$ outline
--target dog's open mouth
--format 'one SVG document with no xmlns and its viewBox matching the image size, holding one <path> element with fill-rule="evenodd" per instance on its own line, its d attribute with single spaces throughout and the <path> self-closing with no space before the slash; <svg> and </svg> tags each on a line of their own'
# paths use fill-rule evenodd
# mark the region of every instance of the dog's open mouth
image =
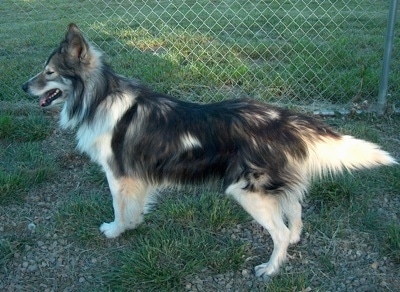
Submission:
<svg viewBox="0 0 400 292">
<path fill-rule="evenodd" d="M 46 107 L 50 105 L 51 105 L 51 103 L 62 95 L 62 91 L 61 90 L 57 88 L 58 89 L 53 89 L 46 92 L 40 99 L 40 106 L 42 107 Z"/>
</svg>

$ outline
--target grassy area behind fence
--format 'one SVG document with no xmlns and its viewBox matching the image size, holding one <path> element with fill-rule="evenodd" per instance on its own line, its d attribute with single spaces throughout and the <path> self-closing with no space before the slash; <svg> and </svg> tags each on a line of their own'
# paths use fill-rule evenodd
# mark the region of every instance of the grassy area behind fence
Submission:
<svg viewBox="0 0 400 292">
<path fill-rule="evenodd" d="M 305 1 L 204 1 L 99 1 L 95 3 L 88 1 L 73 2 L 57 1 L 30 1 L 6 0 L 0 6 L 3 17 L 0 21 L 2 44 L 0 57 L 5 88 L 1 93 L 0 99 L 9 100 L 22 96 L 18 88 L 22 81 L 36 72 L 54 46 L 61 40 L 68 22 L 76 22 L 89 37 L 95 43 L 107 54 L 108 60 L 118 72 L 124 75 L 138 77 L 159 90 L 185 98 L 201 101 L 217 100 L 246 95 L 256 98 L 291 106 L 311 104 L 315 107 L 328 107 L 332 104 L 349 106 L 354 102 L 365 107 L 376 101 L 383 51 L 388 6 L 385 1 L 325 1 L 321 4 Z M 399 93 L 399 70 L 393 69 L 390 76 L 389 101 L 394 104 Z M 399 67 L 398 54 L 395 50 L 391 68 Z"/>
</svg>

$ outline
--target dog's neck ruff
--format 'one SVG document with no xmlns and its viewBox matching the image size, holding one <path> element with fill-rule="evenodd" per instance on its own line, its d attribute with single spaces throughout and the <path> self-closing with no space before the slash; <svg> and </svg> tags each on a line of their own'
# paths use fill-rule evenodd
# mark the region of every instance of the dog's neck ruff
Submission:
<svg viewBox="0 0 400 292">
<path fill-rule="evenodd" d="M 65 129 L 74 129 L 88 121 L 90 109 L 95 106 L 94 101 L 100 99 L 105 99 L 107 96 L 96 96 L 99 92 L 98 88 L 103 89 L 106 83 L 104 74 L 102 74 L 101 59 L 101 53 L 91 48 L 91 54 L 93 57 L 91 58 L 92 68 L 88 68 L 88 72 L 82 72 L 71 78 L 73 84 L 73 88 L 63 106 L 61 113 L 60 126 Z"/>
<path fill-rule="evenodd" d="M 85 85 L 82 93 L 73 96 L 65 103 L 61 113 L 60 126 L 65 129 L 76 129 L 77 147 L 80 151 L 89 155 L 93 161 L 101 163 L 104 159 L 100 157 L 102 152 L 100 148 L 110 143 L 112 132 L 121 117 L 135 102 L 135 92 L 123 93 L 114 88 L 117 85 L 122 86 L 126 83 L 112 72 L 108 67 L 105 67 L 94 75 L 99 77 L 92 77 L 93 82 Z M 80 106 L 77 108 L 73 107 Z"/>
</svg>

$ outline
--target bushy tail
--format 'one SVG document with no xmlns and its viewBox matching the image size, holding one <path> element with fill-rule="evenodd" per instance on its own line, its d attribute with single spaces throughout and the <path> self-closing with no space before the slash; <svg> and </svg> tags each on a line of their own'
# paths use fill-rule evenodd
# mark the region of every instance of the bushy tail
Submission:
<svg viewBox="0 0 400 292">
<path fill-rule="evenodd" d="M 383 165 L 397 164 L 396 160 L 385 151 L 381 150 L 379 146 L 373 143 L 358 139 L 351 136 L 342 136 L 340 137 L 331 137 L 323 138 L 317 142 L 313 142 L 309 147 L 310 151 L 308 167 L 309 167 L 309 174 L 322 176 L 328 173 L 334 174 L 347 170 L 366 168 L 370 168 Z"/>
</svg>

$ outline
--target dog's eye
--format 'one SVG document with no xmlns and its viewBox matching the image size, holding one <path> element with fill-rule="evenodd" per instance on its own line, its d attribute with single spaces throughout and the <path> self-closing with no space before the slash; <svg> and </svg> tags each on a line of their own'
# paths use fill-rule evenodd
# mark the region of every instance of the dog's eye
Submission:
<svg viewBox="0 0 400 292">
<path fill-rule="evenodd" d="M 47 75 L 49 76 L 53 74 L 55 72 L 53 71 L 47 71 L 46 74 Z"/>
</svg>

